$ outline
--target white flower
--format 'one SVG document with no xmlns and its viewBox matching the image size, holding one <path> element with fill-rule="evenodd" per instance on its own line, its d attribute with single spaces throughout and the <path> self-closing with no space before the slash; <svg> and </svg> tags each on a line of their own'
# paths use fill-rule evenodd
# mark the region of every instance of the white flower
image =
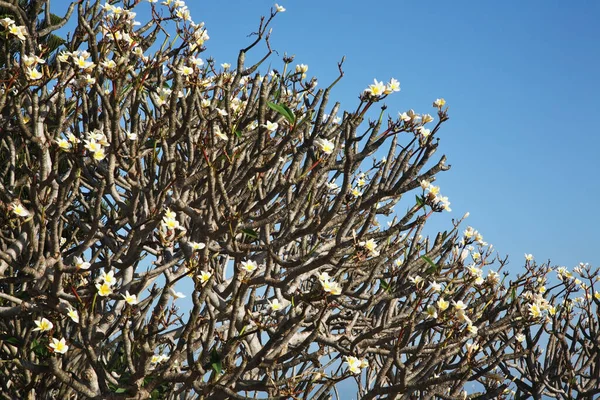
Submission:
<svg viewBox="0 0 600 400">
<path fill-rule="evenodd" d="M 100 281 L 101 281 L 108 285 L 112 287 L 116 282 L 116 278 L 114 276 L 114 271 L 112 270 L 107 273 L 105 271 L 101 271 Z"/>
<path fill-rule="evenodd" d="M 281 6 L 276 3 L 275 4 L 275 8 L 277 12 L 284 12 L 287 10 L 282 6 Z"/>
<path fill-rule="evenodd" d="M 397 92 L 400 91 L 400 85 L 399 81 L 393 78 L 392 77 L 390 81 L 387 85 L 384 92 L 385 94 L 389 94 L 393 92 Z"/>
<path fill-rule="evenodd" d="M 276 122 L 267 121 L 266 124 L 263 124 L 264 127 L 270 132 L 276 131 L 278 128 L 278 123 Z"/>
<path fill-rule="evenodd" d="M 332 295 L 340 295 L 342 291 L 342 289 L 340 285 L 336 282 L 332 280 L 328 279 L 326 280 L 321 280 L 321 283 L 324 291 L 331 294 Z"/>
<path fill-rule="evenodd" d="M 529 254 L 525 253 L 525 260 L 528 261 L 533 261 L 534 259 L 533 255 L 531 254 Z"/>
<path fill-rule="evenodd" d="M 467 305 L 461 300 L 457 301 L 453 301 L 453 307 L 457 310 L 459 311 L 464 310 L 467 308 Z"/>
<path fill-rule="evenodd" d="M 15 21 L 10 18 L 6 17 L 1 19 L 0 20 L 0 25 L 2 25 L 5 29 L 9 27 L 10 26 L 15 24 Z"/>
<path fill-rule="evenodd" d="M 213 127 L 213 131 L 216 136 L 220 139 L 225 141 L 229 140 L 228 139 L 227 135 L 223 133 L 218 125 L 214 125 Z"/>
<path fill-rule="evenodd" d="M 278 311 L 284 309 L 283 304 L 280 303 L 278 299 L 277 300 L 276 298 L 271 301 L 267 300 L 273 312 L 274 311 Z"/>
<path fill-rule="evenodd" d="M 192 250 L 196 251 L 204 249 L 207 246 L 203 243 L 190 241 L 188 242 L 192 249 Z"/>
<path fill-rule="evenodd" d="M 325 139 L 319 138 L 314 141 L 316 145 L 320 147 L 320 148 L 322 152 L 328 155 L 332 153 L 335 149 L 335 145 L 332 141 Z"/>
<path fill-rule="evenodd" d="M 441 284 L 437 283 L 436 281 L 432 281 L 430 285 L 429 289 L 433 290 L 435 292 L 440 292 L 442 289 Z"/>
<path fill-rule="evenodd" d="M 193 64 L 197 66 L 201 66 L 205 63 L 204 62 L 201 58 L 197 58 L 193 56 L 192 56 L 188 59 L 189 63 Z"/>
<path fill-rule="evenodd" d="M 179 223 L 176 219 L 172 218 L 170 218 L 165 215 L 165 216 L 161 222 L 162 226 L 167 229 L 170 230 L 178 229 L 180 228 L 180 224 Z"/>
<path fill-rule="evenodd" d="M 187 76 L 191 75 L 194 71 L 192 67 L 187 66 L 183 66 L 177 70 L 181 75 Z"/>
<path fill-rule="evenodd" d="M 109 295 L 113 293 L 112 286 L 106 283 L 99 284 L 101 283 L 98 283 L 95 285 L 98 291 L 98 295 L 104 297 Z"/>
<path fill-rule="evenodd" d="M 318 279 L 322 282 L 327 281 L 331 279 L 331 277 L 327 272 L 323 272 L 318 275 Z"/>
<path fill-rule="evenodd" d="M 136 140 L 137 140 L 138 136 L 136 133 L 132 133 L 128 131 L 126 131 L 126 135 L 128 139 L 133 141 Z"/>
<path fill-rule="evenodd" d="M 59 147 L 60 148 L 64 150 L 69 150 L 72 146 L 70 142 L 65 139 L 61 138 L 57 139 L 55 141 Z"/>
<path fill-rule="evenodd" d="M 444 299 L 440 297 L 436 303 L 440 311 L 445 311 L 449 306 L 449 302 Z"/>
<path fill-rule="evenodd" d="M 384 94 L 385 94 L 386 88 L 386 86 L 382 83 L 384 82 L 379 82 L 375 79 L 374 78 L 374 83 L 370 85 L 369 86 L 365 91 L 369 93 L 373 96 L 380 96 Z"/>
<path fill-rule="evenodd" d="M 339 187 L 335 182 L 331 181 L 333 182 L 328 182 L 326 185 L 328 189 L 335 192 L 335 191 L 339 190 Z"/>
<path fill-rule="evenodd" d="M 242 261 L 241 264 L 241 268 L 246 271 L 249 272 L 254 272 L 258 267 L 257 263 L 255 261 L 251 260 L 249 261 Z"/>
<path fill-rule="evenodd" d="M 519 342 L 523 342 L 525 339 L 526 338 L 524 334 L 520 333 L 519 333 L 515 335 L 515 339 Z"/>
<path fill-rule="evenodd" d="M 357 358 L 353 356 L 345 356 L 346 363 L 348 364 L 348 370 L 354 374 L 358 374 L 361 372 L 361 368 L 363 365 L 362 361 Z"/>
<path fill-rule="evenodd" d="M 38 328 L 34 328 L 33 331 L 37 331 L 44 332 L 49 331 L 53 328 L 53 324 L 49 320 L 45 318 L 40 318 L 42 319 L 35 320 L 34 322 Z"/>
<path fill-rule="evenodd" d="M 86 270 L 90 268 L 91 264 L 91 263 L 85 261 L 83 258 L 79 257 L 75 257 L 75 267 L 78 269 Z"/>
<path fill-rule="evenodd" d="M 134 305 L 138 303 L 137 296 L 134 294 L 130 294 L 127 290 L 125 294 L 122 294 L 122 296 L 126 302 L 130 305 Z"/>
<path fill-rule="evenodd" d="M 302 73 L 304 78 L 306 73 L 308 70 L 308 66 L 304 64 L 298 64 L 300 65 L 296 65 L 295 70 L 296 73 Z"/>
<path fill-rule="evenodd" d="M 171 208 L 167 208 L 165 212 L 165 214 L 164 218 L 172 219 L 176 218 L 177 214 L 173 211 L 169 209 Z"/>
<path fill-rule="evenodd" d="M 532 318 L 537 318 L 541 317 L 542 311 L 540 307 L 537 303 L 533 303 L 528 305 L 529 309 L 529 313 Z"/>
<path fill-rule="evenodd" d="M 418 275 L 410 277 L 409 276 L 409 281 L 410 281 L 417 286 L 421 283 L 423 282 L 423 278 Z"/>
<path fill-rule="evenodd" d="M 373 240 L 375 239 L 370 239 L 368 240 L 359 242 L 359 245 L 365 248 L 369 253 L 371 256 L 375 257 L 379 255 L 379 253 L 376 249 L 377 247 L 377 243 Z"/>
<path fill-rule="evenodd" d="M 109 61 L 104 61 L 100 63 L 101 66 L 107 69 L 114 69 L 117 65 L 115 61 L 113 60 L 107 60 Z"/>
<path fill-rule="evenodd" d="M 451 212 L 450 204 L 451 204 L 446 196 L 441 196 L 437 198 L 437 200 L 441 205 L 444 210 L 448 212 Z"/>
<path fill-rule="evenodd" d="M 446 101 L 442 98 L 438 98 L 433 102 L 433 106 L 440 109 L 445 105 Z"/>
<path fill-rule="evenodd" d="M 48 344 L 50 348 L 51 347 L 55 353 L 63 354 L 67 351 L 69 346 L 65 344 L 67 343 L 66 342 L 64 338 L 62 338 L 59 340 L 55 338 L 52 338 L 52 342 Z"/>
<path fill-rule="evenodd" d="M 428 305 L 428 306 L 425 313 L 426 313 L 429 318 L 436 319 L 438 316 L 436 308 L 432 305 Z"/>
<path fill-rule="evenodd" d="M 478 333 L 478 328 L 475 326 L 471 324 L 468 324 L 467 329 L 469 332 L 475 335 Z"/>
<path fill-rule="evenodd" d="M 103 148 L 101 148 L 99 149 L 93 153 L 93 157 L 94 159 L 99 161 L 105 158 L 106 156 L 105 152 Z"/>
<path fill-rule="evenodd" d="M 12 210 L 15 214 L 21 217 L 26 217 L 30 216 L 30 212 L 26 209 L 19 203 L 15 203 L 17 202 L 11 204 Z"/>
<path fill-rule="evenodd" d="M 431 132 L 430 130 L 421 126 L 422 127 L 418 127 L 417 130 L 422 137 L 424 139 L 425 139 L 430 136 Z"/>
<path fill-rule="evenodd" d="M 211 277 L 213 275 L 209 272 L 204 271 L 200 271 L 200 278 L 201 284 L 202 284 L 206 283 Z"/>
<path fill-rule="evenodd" d="M 68 311 L 67 315 L 71 318 L 73 322 L 78 323 L 79 323 L 79 316 L 77 310 L 73 309 L 69 304 L 68 309 Z"/>
<path fill-rule="evenodd" d="M 457 319 L 462 323 L 466 323 L 467 325 L 471 325 L 472 323 L 471 319 L 468 317 L 464 311 L 465 310 L 458 310 L 457 314 L 456 315 Z"/>
<path fill-rule="evenodd" d="M 72 132 L 68 132 L 67 135 L 67 139 L 68 137 L 69 142 L 76 144 L 81 142 L 81 140 L 75 136 Z"/>
<path fill-rule="evenodd" d="M 158 355 L 153 355 L 151 359 L 151 363 L 156 364 L 160 363 L 167 360 L 169 356 L 162 354 Z"/>
<path fill-rule="evenodd" d="M 475 343 L 468 343 L 466 344 L 467 352 L 469 353 L 476 352 L 479 348 L 480 347 L 479 344 Z"/>
</svg>

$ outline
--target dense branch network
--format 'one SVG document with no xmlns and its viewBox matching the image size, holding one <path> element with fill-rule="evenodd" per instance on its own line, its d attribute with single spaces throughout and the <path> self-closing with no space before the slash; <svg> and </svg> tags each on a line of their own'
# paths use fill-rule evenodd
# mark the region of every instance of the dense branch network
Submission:
<svg viewBox="0 0 600 400">
<path fill-rule="evenodd" d="M 262 63 L 272 55 L 269 26 L 283 7 L 277 6 L 260 23 L 250 45 L 240 51 L 235 67 L 200 58 L 209 35 L 204 24 L 194 24 L 183 1 L 114 4 L 88 1 L 72 2 L 64 18 L 51 14 L 47 0 L 1 1 L 0 100 L 0 385 L 3 397 L 125 399 L 225 398 L 326 399 L 338 394 L 338 382 L 354 381 L 360 398 L 423 399 L 504 398 L 590 398 L 599 393 L 597 272 L 584 264 L 573 273 L 559 268 L 556 284 L 547 291 L 549 267 L 527 259 L 526 272 L 511 279 L 503 270 L 506 260 L 494 260 L 492 249 L 475 229 L 458 230 L 461 219 L 433 238 L 423 236 L 426 221 L 436 213 L 450 211 L 449 202 L 434 184 L 436 174 L 449 169 L 444 156 L 436 160 L 439 127 L 449 118 L 444 99 L 434 101 L 435 117 L 410 111 L 388 118 L 383 105 L 377 119 L 366 120 L 377 104 L 400 88 L 395 78 L 385 84 L 376 80 L 361 94 L 355 110 L 340 112 L 340 103 L 330 104 L 330 92 L 343 75 L 325 89 L 317 89 L 316 79 L 307 80 L 308 67 L 285 56 L 281 71 L 261 71 Z M 64 39 L 54 35 L 76 14 L 77 27 Z M 151 16 L 145 25 L 136 22 L 135 7 L 146 7 Z M 246 54 L 265 51 L 256 64 L 246 66 Z M 471 395 L 464 392 L 469 383 L 475 383 Z"/>
</svg>

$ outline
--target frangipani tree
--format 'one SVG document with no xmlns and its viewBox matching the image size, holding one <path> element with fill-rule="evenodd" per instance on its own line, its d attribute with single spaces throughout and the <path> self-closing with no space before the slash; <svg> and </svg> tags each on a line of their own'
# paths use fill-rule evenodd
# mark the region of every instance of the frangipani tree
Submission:
<svg viewBox="0 0 600 400">
<path fill-rule="evenodd" d="M 436 237 L 423 237 L 425 223 L 437 213 L 450 211 L 450 203 L 433 183 L 437 174 L 448 169 L 444 157 L 435 158 L 440 127 L 449 117 L 444 99 L 433 101 L 434 116 L 410 110 L 389 118 L 383 105 L 377 119 L 366 121 L 368 112 L 400 89 L 398 80 L 375 81 L 361 93 L 355 109 L 341 112 L 339 103 L 330 104 L 330 91 L 343 75 L 325 89 L 317 89 L 316 80 L 307 79 L 308 67 L 285 57 L 279 70 L 262 71 L 263 62 L 270 57 L 269 24 L 285 8 L 276 5 L 261 22 L 252 42 L 240 51 L 235 67 L 201 58 L 209 36 L 205 24 L 194 24 L 183 1 L 106 3 L 83 1 L 72 3 L 63 19 L 51 16 L 49 0 L 0 1 L 2 45 L 0 79 L 0 387 L 5 398 L 183 399 L 274 398 L 328 399 L 337 394 L 340 381 L 354 381 L 359 398 L 470 398 L 534 397 L 581 398 L 598 393 L 597 271 L 581 266 L 578 279 L 565 269 L 556 288 L 545 289 L 548 267 L 527 260 L 525 273 L 510 279 L 481 234 L 471 227 L 459 228 L 462 218 Z M 74 18 L 77 25 L 56 48 L 46 39 Z M 265 53 L 258 63 L 246 66 L 246 54 L 265 44 Z M 150 12 L 148 22 L 136 22 L 137 8 Z M 475 382 L 480 393 L 465 393 L 467 382 Z M 540 345 L 550 334 L 549 347 L 543 356 Z"/>
</svg>

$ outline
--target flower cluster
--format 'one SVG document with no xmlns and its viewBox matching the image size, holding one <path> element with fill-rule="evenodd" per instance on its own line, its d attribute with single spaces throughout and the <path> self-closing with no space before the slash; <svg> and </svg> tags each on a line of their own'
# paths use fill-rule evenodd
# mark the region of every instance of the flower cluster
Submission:
<svg viewBox="0 0 600 400">
<path fill-rule="evenodd" d="M 90 61 L 91 54 L 86 50 L 77 50 L 75 51 L 64 51 L 59 54 L 57 58 L 60 62 L 70 65 L 76 72 L 78 76 L 77 82 L 80 87 L 84 87 L 92 85 L 96 82 L 95 78 L 90 75 L 96 66 L 94 62 Z"/>
<path fill-rule="evenodd" d="M 489 244 L 488 243 L 484 241 L 482 234 L 470 226 L 469 225 L 463 233 L 463 238 L 461 241 L 462 246 L 466 243 L 475 241 L 479 246 L 486 246 Z"/>
<path fill-rule="evenodd" d="M 377 249 L 377 244 L 374 239 L 370 239 L 368 240 L 359 242 L 359 246 L 366 251 L 367 254 L 372 257 L 376 257 L 379 256 L 379 252 Z"/>
<path fill-rule="evenodd" d="M 0 20 L 0 24 L 4 27 L 6 33 L 11 36 L 15 37 L 21 41 L 25 41 L 28 34 L 25 26 L 17 26 L 11 18 L 6 17 Z"/>
<path fill-rule="evenodd" d="M 105 148 L 109 146 L 108 138 L 102 132 L 98 130 L 94 130 L 86 135 L 87 138 L 84 141 L 85 143 L 84 147 L 91 153 L 93 158 L 98 161 L 103 159 L 106 157 Z M 62 149 L 61 143 L 58 144 Z"/>
<path fill-rule="evenodd" d="M 327 272 L 324 272 L 320 274 L 319 273 L 318 277 L 324 291 L 332 295 L 340 295 L 342 292 L 342 288 L 332 277 L 331 278 Z"/>
<path fill-rule="evenodd" d="M 422 189 L 427 193 L 427 198 L 431 203 L 435 205 L 435 207 L 449 212 L 452 211 L 450 207 L 450 202 L 446 196 L 441 196 L 439 187 L 431 184 L 428 180 L 423 180 L 420 182 Z"/>
<path fill-rule="evenodd" d="M 400 84 L 398 80 L 392 78 L 387 85 L 381 81 L 377 81 L 377 79 L 374 79 L 374 83 L 368 86 L 364 91 L 364 93 L 372 97 L 376 98 L 380 98 L 391 93 L 400 91 Z"/>
<path fill-rule="evenodd" d="M 97 283 L 95 285 L 98 291 L 98 295 L 104 297 L 111 295 L 113 292 L 113 287 L 117 281 L 114 275 L 114 271 L 112 270 L 108 272 L 102 271 Z"/>
<path fill-rule="evenodd" d="M 538 319 L 542 317 L 546 314 L 549 316 L 553 316 L 557 311 L 555 307 L 546 299 L 542 295 L 546 292 L 545 287 L 542 286 L 543 289 L 538 291 L 537 293 L 533 293 L 529 291 L 524 292 L 523 297 L 530 303 L 527 306 L 529 316 L 534 319 Z"/>
<path fill-rule="evenodd" d="M 360 359 L 356 357 L 352 356 L 344 356 L 345 361 L 348 365 L 348 370 L 353 374 L 358 374 L 360 373 L 362 368 L 366 368 L 369 365 L 367 360 L 365 359 Z"/>
<path fill-rule="evenodd" d="M 50 341 L 49 346 L 53 351 L 54 353 L 63 354 L 67 352 L 69 346 L 66 343 L 64 337 L 59 340 L 55 338 L 51 338 L 51 343 Z M 54 326 L 52 322 L 45 318 L 40 318 L 40 319 L 33 321 L 37 327 L 32 330 L 34 331 L 47 332 L 52 330 Z M 79 322 L 79 318 L 76 311 L 70 308 L 69 315 L 73 320 L 73 321 L 77 323 Z"/>
<path fill-rule="evenodd" d="M 185 230 L 183 226 L 182 227 L 177 219 L 177 214 L 169 208 L 167 208 L 163 217 L 161 223 L 162 228 L 166 230 L 167 232 L 171 232 L 175 230 Z"/>
</svg>

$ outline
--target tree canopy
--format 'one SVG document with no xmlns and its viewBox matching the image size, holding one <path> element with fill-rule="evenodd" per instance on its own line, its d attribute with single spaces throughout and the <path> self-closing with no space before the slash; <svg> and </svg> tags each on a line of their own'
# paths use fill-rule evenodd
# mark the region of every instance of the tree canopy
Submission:
<svg viewBox="0 0 600 400">
<path fill-rule="evenodd" d="M 438 213 L 451 212 L 449 201 L 435 184 L 436 175 L 449 169 L 444 156 L 435 156 L 449 111 L 444 99 L 432 99 L 431 114 L 406 110 L 390 116 L 383 100 L 401 90 L 397 79 L 369 83 L 349 111 L 330 99 L 331 90 L 343 78 L 343 60 L 339 64 L 339 77 L 323 89 L 308 74 L 308 67 L 285 55 L 275 69 L 267 70 L 264 61 L 276 59 L 270 44 L 270 24 L 285 8 L 275 4 L 238 55 L 236 65 L 220 64 L 202 55 L 210 38 L 205 24 L 193 22 L 184 1 L 79 1 L 71 3 L 65 16 L 53 15 L 49 0 L 0 1 L 0 394 L 1 398 L 112 399 L 339 399 L 341 385 L 363 399 L 407 399 L 592 398 L 600 392 L 598 271 L 585 263 L 571 270 L 538 263 L 528 254 L 520 275 L 505 272 L 506 259 L 498 258 L 480 233 L 457 217 L 446 231 L 426 236 L 425 224 Z M 258 53 L 258 62 L 247 66 L 247 53 Z M 136 11 L 143 8 L 147 21 L 136 21 Z"/>
</svg>

